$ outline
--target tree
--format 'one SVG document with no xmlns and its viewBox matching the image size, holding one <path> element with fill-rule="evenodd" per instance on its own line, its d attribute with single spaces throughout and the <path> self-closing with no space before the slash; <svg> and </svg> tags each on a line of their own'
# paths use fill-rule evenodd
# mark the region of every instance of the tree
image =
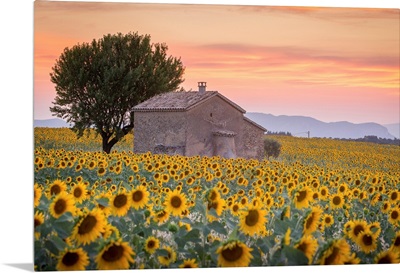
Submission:
<svg viewBox="0 0 400 273">
<path fill-rule="evenodd" d="M 167 55 L 168 46 L 163 43 L 151 44 L 149 35 L 139 35 L 135 33 L 129 33 L 125 35 L 119 33 L 115 35 L 105 35 L 100 39 L 87 43 L 77 44 L 70 49 L 66 47 L 50 72 L 51 81 L 55 84 L 56 95 L 53 105 L 50 109 L 54 116 L 60 117 L 73 125 L 72 130 L 81 138 L 87 128 L 93 128 L 101 135 L 103 152 L 109 153 L 114 145 L 134 128 L 134 116 L 132 108 L 139 103 L 157 94 L 176 90 L 183 81 L 184 68 L 180 59 Z"/>
<path fill-rule="evenodd" d="M 279 156 L 281 149 L 281 144 L 277 141 L 273 139 L 269 138 L 265 138 L 264 141 L 264 153 L 267 158 L 272 157 L 276 158 Z"/>
</svg>

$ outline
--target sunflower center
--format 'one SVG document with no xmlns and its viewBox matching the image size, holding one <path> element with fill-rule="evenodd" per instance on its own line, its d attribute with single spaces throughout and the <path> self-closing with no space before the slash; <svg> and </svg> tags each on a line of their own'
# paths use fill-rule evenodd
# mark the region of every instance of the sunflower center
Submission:
<svg viewBox="0 0 400 273">
<path fill-rule="evenodd" d="M 59 199 L 55 204 L 54 206 L 54 210 L 56 214 L 62 214 L 66 209 L 66 205 L 67 205 L 65 200 L 63 199 Z"/>
<path fill-rule="evenodd" d="M 362 242 L 363 240 L 364 245 L 368 246 L 372 245 L 373 241 L 372 237 L 369 235 L 364 235 L 362 238 Z"/>
<path fill-rule="evenodd" d="M 73 195 L 74 193 L 74 197 L 79 198 L 82 194 L 82 189 L 78 187 L 78 188 L 75 189 Z"/>
<path fill-rule="evenodd" d="M 150 240 L 147 245 L 148 249 L 149 247 L 150 249 L 155 247 L 155 242 L 152 240 Z"/>
<path fill-rule="evenodd" d="M 224 249 L 221 253 L 222 257 L 227 261 L 232 262 L 239 260 L 242 257 L 243 251 L 242 247 L 235 245 L 235 247 L 231 248 L 232 249 L 228 248 Z"/>
<path fill-rule="evenodd" d="M 340 205 L 341 201 L 341 197 L 337 196 L 335 196 L 332 200 L 333 204 L 336 205 Z"/>
<path fill-rule="evenodd" d="M 42 224 L 40 220 L 36 219 L 34 219 L 34 228 L 35 228 L 40 225 Z"/>
<path fill-rule="evenodd" d="M 363 226 L 359 225 L 356 225 L 354 228 L 353 232 L 355 236 L 359 236 L 358 235 L 361 231 L 365 231 L 364 230 Z"/>
<path fill-rule="evenodd" d="M 392 211 L 390 216 L 391 216 L 392 219 L 398 219 L 399 215 L 400 214 L 396 211 Z"/>
<path fill-rule="evenodd" d="M 78 229 L 78 233 L 81 235 L 91 232 L 92 230 L 95 226 L 97 222 L 97 221 L 96 217 L 92 216 L 93 215 L 89 215 L 85 217 L 85 218 L 81 223 Z"/>
<path fill-rule="evenodd" d="M 56 194 L 56 195 L 60 193 L 61 191 L 61 189 L 59 185 L 53 185 L 50 190 L 51 195 Z"/>
<path fill-rule="evenodd" d="M 335 247 L 334 247 L 331 254 L 325 259 L 325 264 L 333 264 L 336 258 L 339 254 L 339 248 Z"/>
<path fill-rule="evenodd" d="M 398 195 L 397 196 L 397 192 L 392 192 L 391 196 L 391 200 L 393 200 L 393 201 L 397 199 Z"/>
<path fill-rule="evenodd" d="M 392 259 L 386 255 L 382 257 L 377 261 L 377 264 L 388 264 L 393 263 Z"/>
<path fill-rule="evenodd" d="M 208 202 L 208 206 L 207 206 L 209 210 L 212 208 L 214 208 L 216 211 L 218 208 L 218 202 L 210 202 L 212 203 Z"/>
<path fill-rule="evenodd" d="M 232 209 L 235 213 L 236 212 L 239 210 L 239 206 L 235 204 L 236 205 L 233 205 Z"/>
<path fill-rule="evenodd" d="M 304 243 L 300 243 L 297 247 L 297 249 L 301 250 L 303 253 L 306 253 L 307 249 L 308 244 L 307 246 L 307 244 L 303 242 Z"/>
<path fill-rule="evenodd" d="M 175 196 L 171 198 L 171 204 L 174 208 L 178 208 L 180 207 L 182 203 L 181 199 L 177 196 Z"/>
<path fill-rule="evenodd" d="M 125 194 L 121 194 L 117 196 L 116 196 L 113 203 L 115 207 L 120 208 L 127 204 L 127 198 Z"/>
<path fill-rule="evenodd" d="M 63 256 L 62 261 L 62 263 L 67 266 L 71 266 L 75 264 L 79 261 L 79 255 L 77 253 L 73 252 L 68 252 Z"/>
<path fill-rule="evenodd" d="M 327 217 L 324 219 L 326 224 L 332 223 L 331 222 L 331 218 Z"/>
<path fill-rule="evenodd" d="M 400 236 L 397 236 L 394 242 L 395 247 L 396 246 L 400 246 Z"/>
<path fill-rule="evenodd" d="M 249 210 L 245 220 L 246 225 L 249 226 L 253 226 L 257 224 L 259 219 L 259 212 L 256 210 Z"/>
<path fill-rule="evenodd" d="M 307 193 L 304 189 L 303 191 L 298 192 L 297 199 L 298 202 L 302 202 L 305 198 L 306 200 L 307 194 Z"/>
<path fill-rule="evenodd" d="M 209 197 L 210 200 L 213 201 L 216 199 L 217 195 L 214 191 L 212 191 Z"/>
<path fill-rule="evenodd" d="M 106 261 L 107 262 L 114 262 L 119 260 L 123 255 L 124 250 L 122 246 L 113 245 L 107 249 L 102 255 L 102 259 Z"/>
<path fill-rule="evenodd" d="M 142 191 L 138 190 L 139 191 L 135 191 L 132 195 L 133 201 L 138 202 L 142 200 L 143 199 L 143 195 Z"/>
<path fill-rule="evenodd" d="M 314 221 L 314 216 L 315 215 L 311 214 L 306 221 L 306 226 L 305 224 L 306 229 L 309 229 L 312 225 Z"/>
</svg>

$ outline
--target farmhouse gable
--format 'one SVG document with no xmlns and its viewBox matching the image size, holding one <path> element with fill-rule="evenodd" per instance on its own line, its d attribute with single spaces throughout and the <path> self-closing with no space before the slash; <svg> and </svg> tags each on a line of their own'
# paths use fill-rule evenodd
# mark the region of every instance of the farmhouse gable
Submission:
<svg viewBox="0 0 400 273">
<path fill-rule="evenodd" d="M 134 107 L 134 126 L 135 130 L 134 145 L 134 153 L 144 153 L 149 151 L 153 153 L 179 154 L 187 156 L 213 156 L 217 155 L 228 158 L 234 158 L 238 157 L 263 159 L 263 136 L 266 129 L 243 116 L 246 111 L 235 103 L 216 91 L 206 91 L 206 82 L 199 82 L 199 91 L 162 93 L 151 98 Z"/>
</svg>

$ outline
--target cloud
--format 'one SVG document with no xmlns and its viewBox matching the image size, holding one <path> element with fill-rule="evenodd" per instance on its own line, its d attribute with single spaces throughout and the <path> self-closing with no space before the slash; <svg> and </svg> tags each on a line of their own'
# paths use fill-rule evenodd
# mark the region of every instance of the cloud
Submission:
<svg viewBox="0 0 400 273">
<path fill-rule="evenodd" d="M 387 88 L 398 88 L 398 76 L 399 60 L 398 56 L 368 56 L 356 55 L 348 56 L 338 52 L 330 52 L 315 48 L 263 46 L 259 46 L 240 44 L 207 44 L 186 49 L 192 54 L 185 54 L 184 63 L 188 69 L 198 72 L 207 71 L 216 75 L 244 78 L 262 78 L 294 84 L 345 86 L 365 86 Z"/>
</svg>

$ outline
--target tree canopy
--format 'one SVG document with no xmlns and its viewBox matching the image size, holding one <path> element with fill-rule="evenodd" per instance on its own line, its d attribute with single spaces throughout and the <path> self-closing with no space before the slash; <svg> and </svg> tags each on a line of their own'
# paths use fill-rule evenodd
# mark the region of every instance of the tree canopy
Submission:
<svg viewBox="0 0 400 273">
<path fill-rule="evenodd" d="M 136 32 L 124 35 L 120 33 L 114 35 L 108 34 L 97 40 L 93 39 L 91 43 L 78 44 L 70 48 L 65 48 L 53 67 L 50 74 L 51 80 L 55 85 L 56 95 L 53 105 L 50 109 L 54 116 L 60 117 L 73 125 L 71 129 L 80 137 L 84 135 L 85 129 L 93 128 L 101 135 L 103 144 L 103 151 L 109 153 L 114 145 L 133 129 L 134 121 L 133 107 L 143 101 L 160 93 L 179 90 L 179 86 L 183 81 L 184 68 L 181 59 L 167 55 L 168 46 L 164 43 L 151 43 L 150 35 L 140 35 Z"/>
</svg>

